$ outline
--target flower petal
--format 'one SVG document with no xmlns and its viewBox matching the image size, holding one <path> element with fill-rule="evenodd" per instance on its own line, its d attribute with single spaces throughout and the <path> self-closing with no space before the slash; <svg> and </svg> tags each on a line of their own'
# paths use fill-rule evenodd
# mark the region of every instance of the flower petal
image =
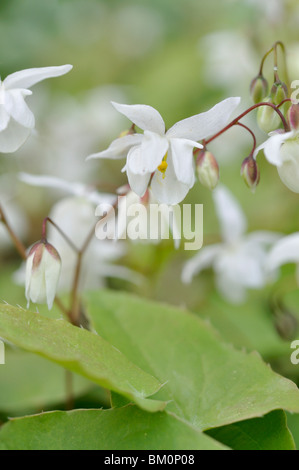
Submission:
<svg viewBox="0 0 299 470">
<path fill-rule="evenodd" d="M 211 135 L 218 132 L 220 130 L 226 125 L 231 115 L 240 103 L 240 98 L 236 97 L 232 97 L 224 100 L 216 105 L 208 111 L 180 121 L 173 126 L 168 130 L 167 135 L 170 138 L 184 138 L 198 141 Z"/>
<path fill-rule="evenodd" d="M 8 125 L 4 130 L 0 132 L 0 153 L 10 153 L 14 152 L 20 148 L 27 139 L 31 133 L 31 129 L 23 126 L 18 123 L 13 119 L 10 119 Z"/>
<path fill-rule="evenodd" d="M 186 184 L 179 181 L 178 180 L 175 174 L 173 166 L 172 158 L 167 159 L 168 166 L 164 174 L 157 170 L 154 174 L 151 184 L 152 193 L 159 203 L 163 203 L 171 205 L 177 204 L 183 200 L 193 185 L 195 180 L 195 177 L 190 184 L 186 185 Z"/>
<path fill-rule="evenodd" d="M 267 260 L 267 269 L 270 271 L 274 271 L 278 267 L 285 264 L 290 263 L 299 263 L 299 234 L 298 232 L 283 238 L 277 242 L 269 253 Z"/>
<path fill-rule="evenodd" d="M 298 142 L 294 141 L 286 141 L 281 147 L 280 152 L 282 159 L 282 165 L 277 167 L 278 173 L 283 183 L 292 191 L 299 194 L 299 146 Z"/>
<path fill-rule="evenodd" d="M 191 282 L 194 276 L 203 270 L 209 267 L 213 264 L 216 257 L 221 253 L 222 247 L 220 244 L 215 244 L 201 248 L 197 255 L 192 258 L 185 263 L 182 272 L 181 276 L 182 282 L 186 284 Z"/>
<path fill-rule="evenodd" d="M 148 173 L 143 175 L 137 175 L 131 171 L 129 167 L 127 167 L 127 175 L 129 184 L 131 188 L 138 196 L 142 197 L 144 194 L 148 186 L 150 180 L 151 174 L 152 173 Z"/>
<path fill-rule="evenodd" d="M 220 227 L 223 240 L 227 243 L 232 243 L 238 240 L 245 233 L 247 226 L 246 219 L 241 207 L 238 202 L 233 196 L 229 190 L 223 185 L 219 185 L 213 192 L 213 196 L 215 205 L 216 212 L 220 223 Z"/>
<path fill-rule="evenodd" d="M 28 90 L 17 89 L 13 89 L 15 90 L 10 90 L 6 91 L 5 95 L 4 106 L 8 114 L 14 118 L 17 122 L 25 127 L 30 129 L 34 128 L 35 124 L 35 120 L 34 115 L 27 105 L 24 98 L 27 93 L 23 93 Z"/>
<path fill-rule="evenodd" d="M 125 158 L 127 154 L 131 147 L 142 142 L 143 136 L 142 134 L 130 134 L 116 139 L 115 139 L 106 150 L 96 153 L 90 155 L 85 159 L 87 160 L 101 158 L 105 158 L 116 159 Z"/>
<path fill-rule="evenodd" d="M 10 118 L 10 117 L 6 110 L 3 104 L 0 104 L 0 132 L 7 128 Z"/>
<path fill-rule="evenodd" d="M 6 89 L 6 90 L 16 88 L 29 88 L 39 82 L 43 80 L 48 78 L 57 77 L 63 75 L 67 73 L 72 69 L 72 65 L 68 65 L 58 66 L 46 67 L 26 69 L 21 71 L 16 72 L 6 77 L 3 83 Z"/>
<path fill-rule="evenodd" d="M 159 112 L 154 108 L 150 106 L 146 105 L 129 105 L 112 102 L 112 104 L 116 110 L 127 117 L 131 121 L 143 130 L 146 130 L 158 133 L 158 134 L 163 135 L 165 132 L 165 124 Z"/>
<path fill-rule="evenodd" d="M 141 145 L 134 147 L 129 151 L 128 156 L 127 164 L 131 172 L 136 174 L 143 175 L 154 172 L 160 164 L 168 149 L 169 144 L 167 139 L 163 136 L 149 131 L 145 131 L 144 136 L 142 140 Z"/>
<path fill-rule="evenodd" d="M 194 179 L 194 171 L 193 148 L 195 147 L 200 148 L 204 147 L 202 145 L 190 140 L 186 139 L 178 139 L 174 138 L 170 140 L 171 154 L 175 173 L 179 181 L 185 184 L 189 185 L 193 185 Z"/>
<path fill-rule="evenodd" d="M 267 160 L 272 164 L 276 166 L 281 166 L 283 162 L 283 157 L 281 151 L 281 145 L 289 138 L 293 137 L 294 133 L 293 131 L 281 134 L 277 134 L 273 135 L 266 141 L 257 148 L 254 153 L 254 157 L 255 159 L 260 149 L 264 149 L 264 154 Z"/>
</svg>

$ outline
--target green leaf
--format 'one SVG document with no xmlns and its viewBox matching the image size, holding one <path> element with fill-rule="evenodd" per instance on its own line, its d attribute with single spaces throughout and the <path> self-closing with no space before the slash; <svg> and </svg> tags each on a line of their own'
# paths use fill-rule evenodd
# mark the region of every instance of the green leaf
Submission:
<svg viewBox="0 0 299 470">
<path fill-rule="evenodd" d="M 12 416 L 33 412 L 35 413 L 60 403 L 64 403 L 66 397 L 65 370 L 59 366 L 48 361 L 36 355 L 18 350 L 10 350 L 6 346 L 5 365 L 0 365 L 0 410 Z M 76 374 L 73 374 L 73 396 L 76 397 L 85 393 L 90 390 L 92 386 L 91 382 Z"/>
<path fill-rule="evenodd" d="M 106 410 L 76 410 L 69 412 L 50 412 L 23 418 L 16 418 L 11 420 L 0 429 L 0 449 L 27 450 L 143 450 L 189 450 L 200 449 L 219 450 L 227 448 L 191 426 L 164 412 L 152 413 L 145 412 L 131 405 L 121 408 Z"/>
<path fill-rule="evenodd" d="M 295 450 L 295 445 L 294 440 L 287 426 L 285 412 L 278 410 L 270 413 L 263 417 L 257 418 L 236 423 L 226 426 L 207 431 L 207 434 L 235 450 Z"/>
<path fill-rule="evenodd" d="M 40 355 L 66 368 L 83 376 L 104 387 L 119 393 L 138 403 L 138 405 L 150 411 L 156 411 L 164 407 L 164 403 L 152 400 L 147 400 L 146 397 L 154 394 L 162 385 L 152 376 L 144 372 L 127 359 L 121 352 L 97 335 L 86 330 L 76 327 L 61 319 L 56 320 L 43 317 L 39 314 L 30 312 L 25 310 L 7 305 L 0 305 L 0 336 L 22 348 Z"/>
<path fill-rule="evenodd" d="M 156 397 L 169 402 L 165 409 L 201 430 L 205 430 L 264 415 L 275 409 L 284 409 L 299 412 L 299 392 L 295 384 L 273 372 L 256 353 L 247 354 L 236 350 L 231 346 L 224 343 L 211 327 L 196 316 L 184 310 L 144 300 L 128 294 L 104 291 L 87 295 L 87 309 L 94 327 L 106 339 L 149 374 L 153 374 L 165 385 Z"/>
</svg>

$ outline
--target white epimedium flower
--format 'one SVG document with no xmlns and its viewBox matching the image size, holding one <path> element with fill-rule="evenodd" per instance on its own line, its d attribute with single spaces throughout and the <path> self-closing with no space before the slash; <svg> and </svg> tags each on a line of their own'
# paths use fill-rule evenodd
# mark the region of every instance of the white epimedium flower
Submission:
<svg viewBox="0 0 299 470">
<path fill-rule="evenodd" d="M 263 149 L 265 157 L 269 162 L 277 167 L 277 170 L 281 180 L 290 190 L 296 193 L 299 193 L 299 130 L 293 129 L 289 132 L 277 132 L 271 133 L 269 138 L 256 149 L 254 155 L 255 159 L 259 151 Z"/>
<path fill-rule="evenodd" d="M 296 275 L 298 286 L 299 284 L 299 234 L 298 232 L 284 237 L 277 242 L 273 247 L 269 253 L 267 259 L 267 268 L 270 274 L 271 273 L 283 265 L 290 263 L 296 263 Z"/>
<path fill-rule="evenodd" d="M 210 245 L 202 248 L 195 257 L 191 258 L 185 265 L 182 272 L 182 281 L 185 283 L 190 283 L 195 275 L 207 268 L 211 267 L 215 270 L 217 288 L 224 297 L 229 301 L 233 303 L 239 303 L 245 300 L 247 288 L 254 289 L 262 288 L 266 283 L 268 279 L 265 263 L 268 247 L 276 241 L 277 241 L 280 235 L 273 232 L 263 231 L 259 231 L 246 234 L 247 224 L 244 214 L 238 202 L 225 186 L 219 186 L 214 190 L 213 194 L 216 212 L 219 220 L 222 242 L 217 244 Z"/>
<path fill-rule="evenodd" d="M 61 269 L 61 259 L 59 254 L 53 246 L 45 241 L 42 241 L 37 243 L 31 248 L 26 261 L 26 269 L 25 292 L 29 307 L 29 301 L 40 304 L 47 303 L 49 310 L 52 308 L 55 297 Z"/>
<path fill-rule="evenodd" d="M 72 65 L 62 65 L 64 66 L 45 67 L 28 69 L 16 72 L 8 76 L 2 81 L 0 79 L 0 152 L 5 153 L 11 153 L 16 151 L 26 141 L 35 125 L 35 120 L 34 115 L 25 102 L 25 98 L 33 93 L 28 89 L 37 83 L 45 79 L 64 75 L 72 69 Z"/>
<path fill-rule="evenodd" d="M 229 98 L 216 105 L 208 111 L 191 117 L 178 122 L 167 131 L 165 129 L 165 124 L 159 112 L 151 106 L 143 105 L 129 105 L 112 103 L 116 110 L 123 114 L 137 126 L 142 129 L 144 133 L 128 134 L 113 141 L 107 150 L 89 156 L 88 159 L 97 158 L 110 158 L 115 159 L 127 157 L 126 165 L 123 170 L 127 173 L 128 181 L 133 191 L 142 197 L 149 184 L 155 197 L 159 202 L 169 204 L 177 204 L 183 200 L 195 181 L 195 177 L 193 153 L 193 148 L 202 148 L 198 141 L 206 138 L 219 131 L 228 121 L 232 113 L 239 104 L 241 98 Z"/>
</svg>

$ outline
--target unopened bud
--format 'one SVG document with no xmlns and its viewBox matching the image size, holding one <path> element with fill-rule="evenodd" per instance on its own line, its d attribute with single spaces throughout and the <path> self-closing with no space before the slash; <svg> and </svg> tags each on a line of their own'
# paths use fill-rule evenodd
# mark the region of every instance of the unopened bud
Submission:
<svg viewBox="0 0 299 470">
<path fill-rule="evenodd" d="M 288 112 L 287 116 L 290 127 L 294 130 L 298 130 L 299 128 L 299 104 L 292 104 L 288 111 Z"/>
<path fill-rule="evenodd" d="M 265 96 L 266 98 L 268 91 L 268 83 L 266 79 L 261 75 L 256 76 L 251 82 L 250 87 L 250 91 L 251 97 L 254 103 L 256 104 L 262 101 Z"/>
<path fill-rule="evenodd" d="M 276 330 L 282 339 L 289 341 L 293 340 L 295 338 L 298 331 L 298 322 L 292 313 L 285 308 L 279 312 L 275 312 L 275 318 L 274 322 Z"/>
<path fill-rule="evenodd" d="M 281 120 L 278 114 L 272 107 L 266 105 L 264 106 L 260 106 L 257 113 L 257 122 L 260 129 L 267 133 L 267 134 L 279 128 L 281 124 Z M 263 100 L 266 102 L 272 103 L 271 99 L 269 97 Z"/>
<path fill-rule="evenodd" d="M 273 104 L 278 105 L 284 100 L 289 97 L 288 96 L 288 90 L 287 86 L 284 82 L 278 81 L 273 84 L 273 85 L 270 92 L 270 98 Z"/>
<path fill-rule="evenodd" d="M 219 167 L 216 159 L 212 153 L 208 151 L 200 151 L 198 155 L 196 163 L 197 169 L 197 173 L 200 183 L 204 186 L 210 189 L 214 189 L 219 181 Z"/>
<path fill-rule="evenodd" d="M 47 303 L 49 310 L 52 308 L 55 297 L 61 269 L 61 259 L 56 249 L 52 245 L 45 241 L 39 241 L 31 249 L 27 258 L 26 265 L 26 281 L 25 294 L 29 305 L 30 300 L 34 303 Z"/>
<path fill-rule="evenodd" d="M 241 175 L 243 178 L 247 186 L 254 192 L 259 182 L 260 178 L 260 174 L 258 166 L 254 158 L 251 155 L 244 159 L 244 160 L 241 167 Z"/>
</svg>

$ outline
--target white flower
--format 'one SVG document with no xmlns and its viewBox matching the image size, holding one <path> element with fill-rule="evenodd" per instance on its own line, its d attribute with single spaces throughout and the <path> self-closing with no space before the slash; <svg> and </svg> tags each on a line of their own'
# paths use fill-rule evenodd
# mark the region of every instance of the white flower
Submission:
<svg viewBox="0 0 299 470">
<path fill-rule="evenodd" d="M 169 204 L 177 204 L 183 200 L 195 181 L 193 153 L 194 147 L 203 148 L 197 141 L 206 138 L 220 130 L 227 122 L 231 114 L 240 102 L 240 98 L 229 98 L 216 105 L 208 111 L 191 117 L 178 122 L 166 132 L 164 122 L 158 111 L 150 106 L 144 105 L 128 105 L 112 103 L 115 108 L 143 130 L 143 134 L 136 133 L 119 138 L 113 141 L 107 150 L 89 156 L 88 158 L 110 158 L 114 159 L 128 157 L 123 171 L 127 172 L 128 181 L 133 191 L 142 197 L 149 184 L 155 197 L 159 202 Z"/>
<path fill-rule="evenodd" d="M 72 195 L 62 199 L 53 206 L 49 216 L 71 240 L 78 249 L 82 247 L 90 233 L 95 228 L 97 221 L 95 214 L 96 206 L 100 204 L 114 204 L 116 200 L 116 195 L 100 193 L 90 187 L 75 182 L 71 183 L 59 178 L 42 175 L 32 175 L 23 173 L 19 175 L 22 181 L 32 185 L 57 189 L 65 191 Z M 82 259 L 82 267 L 79 290 L 98 288 L 105 284 L 105 277 L 116 277 L 128 280 L 137 284 L 141 282 L 141 276 L 127 268 L 112 263 L 125 254 L 125 244 L 119 241 L 101 240 L 93 237 Z M 51 224 L 47 226 L 47 238 L 59 251 L 62 261 L 62 270 L 58 288 L 58 292 L 68 292 L 72 287 L 77 259 L 77 254 Z M 18 284 L 23 282 L 22 268 L 15 273 L 14 279 Z"/>
<path fill-rule="evenodd" d="M 56 249 L 49 243 L 41 241 L 35 244 L 30 251 L 26 263 L 26 284 L 25 291 L 27 300 L 29 305 L 30 300 L 34 303 L 47 303 L 49 310 L 51 309 L 56 295 L 57 286 L 59 279 L 61 268 L 61 259 Z"/>
<path fill-rule="evenodd" d="M 267 262 L 267 268 L 270 273 L 274 271 L 279 267 L 285 264 L 290 263 L 296 263 L 296 278 L 299 285 L 299 233 L 295 233 L 290 235 L 286 236 L 281 239 L 275 244 L 271 250 L 268 255 Z"/>
<path fill-rule="evenodd" d="M 212 266 L 216 275 L 216 282 L 218 289 L 227 300 L 233 303 L 239 303 L 244 301 L 247 288 L 257 289 L 263 287 L 267 280 L 267 275 L 265 267 L 265 262 L 267 251 L 267 247 L 278 239 L 279 235 L 273 232 L 261 231 L 254 232 L 246 235 L 247 223 L 243 212 L 238 202 L 224 186 L 220 186 L 215 189 L 213 193 L 216 211 L 220 224 L 222 239 L 222 243 L 210 245 L 202 248 L 196 256 L 188 261 L 183 268 L 182 277 L 183 282 L 189 283 L 196 274 L 209 267 Z"/>
<path fill-rule="evenodd" d="M 281 133 L 271 133 L 270 137 L 255 150 L 254 156 L 255 158 L 260 150 L 263 149 L 265 157 L 269 162 L 277 167 L 278 173 L 283 183 L 293 192 L 299 193 L 299 130 L 294 129 L 289 132 Z"/>
<path fill-rule="evenodd" d="M 33 114 L 25 102 L 25 98 L 33 93 L 28 88 L 45 79 L 60 76 L 70 71 L 72 67 L 71 65 L 58 66 L 28 69 L 16 72 L 8 76 L 2 81 L 0 79 L 0 152 L 9 153 L 16 151 L 27 139 L 35 125 L 35 119 Z"/>
</svg>

